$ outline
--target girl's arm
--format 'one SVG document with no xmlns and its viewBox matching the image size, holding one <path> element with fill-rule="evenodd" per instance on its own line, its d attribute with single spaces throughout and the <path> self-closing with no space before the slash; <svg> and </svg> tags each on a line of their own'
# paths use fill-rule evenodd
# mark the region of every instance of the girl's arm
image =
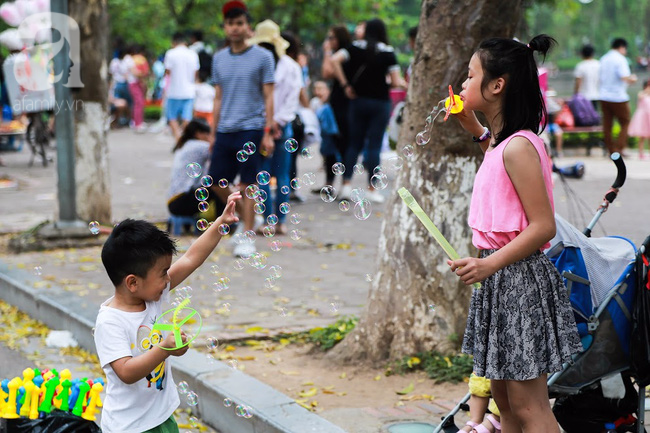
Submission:
<svg viewBox="0 0 650 433">
<path fill-rule="evenodd" d="M 241 199 L 241 192 L 235 192 L 228 197 L 227 203 L 222 215 L 213 222 L 209 227 L 189 248 L 186 253 L 173 263 L 168 272 L 171 282 L 171 288 L 175 287 L 183 281 L 203 263 L 218 244 L 222 237 L 217 228 L 222 224 L 231 224 L 239 220 L 235 213 L 235 205 L 237 200 Z"/>
<path fill-rule="evenodd" d="M 543 177 L 539 154 L 530 141 L 523 137 L 514 137 L 503 152 L 505 167 L 521 201 L 529 223 L 527 227 L 507 245 L 484 259 L 468 258 L 447 262 L 466 285 L 481 281 L 506 266 L 529 256 L 539 249 L 555 235 L 555 220 Z"/>
</svg>

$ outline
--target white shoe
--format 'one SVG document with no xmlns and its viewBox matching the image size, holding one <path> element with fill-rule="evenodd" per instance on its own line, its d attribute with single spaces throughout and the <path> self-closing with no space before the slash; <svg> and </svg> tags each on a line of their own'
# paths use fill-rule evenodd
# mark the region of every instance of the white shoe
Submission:
<svg viewBox="0 0 650 433">
<path fill-rule="evenodd" d="M 380 193 L 376 190 L 370 190 L 366 192 L 366 194 L 365 198 L 374 203 L 384 203 L 385 201 L 385 197 Z"/>
<path fill-rule="evenodd" d="M 262 227 L 265 223 L 265 219 L 262 215 L 256 214 L 254 220 L 254 225 L 253 230 L 256 231 Z"/>
<path fill-rule="evenodd" d="M 337 197 L 339 201 L 342 200 L 349 200 L 351 195 L 352 189 L 350 185 L 348 184 L 344 184 L 341 189 L 340 192 Z"/>
<path fill-rule="evenodd" d="M 245 242 L 240 244 L 235 245 L 233 252 L 233 256 L 242 258 L 246 258 L 250 256 L 256 252 L 256 248 L 254 243 Z"/>
<path fill-rule="evenodd" d="M 240 221 L 236 226 L 236 228 L 234 232 L 230 233 L 230 239 L 228 240 L 230 244 L 238 244 L 242 237 L 239 235 L 243 235 L 244 231 L 244 225 L 242 221 Z"/>
</svg>

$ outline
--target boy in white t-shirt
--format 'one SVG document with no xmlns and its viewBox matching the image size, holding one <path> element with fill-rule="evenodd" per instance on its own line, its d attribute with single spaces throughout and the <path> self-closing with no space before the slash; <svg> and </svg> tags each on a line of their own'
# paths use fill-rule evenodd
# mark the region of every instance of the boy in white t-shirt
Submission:
<svg viewBox="0 0 650 433">
<path fill-rule="evenodd" d="M 231 224 L 239 220 L 235 215 L 235 202 L 241 199 L 241 194 L 237 192 L 229 196 L 223 213 L 189 248 L 185 254 L 172 264 L 172 257 L 176 251 L 175 243 L 167 234 L 147 221 L 127 219 L 118 224 L 106 241 L 102 250 L 102 261 L 115 288 L 115 295 L 102 303 L 96 322 L 94 337 L 99 359 L 107 379 L 106 395 L 104 400 L 101 426 L 103 433 L 179 432 L 173 414 L 180 403 L 169 364 L 166 360 L 169 356 L 181 356 L 187 351 L 187 347 L 175 350 L 165 350 L 160 347 L 171 348 L 176 347 L 173 334 L 163 336 L 160 332 L 151 333 L 153 325 L 162 313 L 161 298 L 183 281 L 205 261 L 221 239 L 218 228 L 222 224 Z"/>
<path fill-rule="evenodd" d="M 213 117 L 214 101 L 216 94 L 216 88 L 207 82 L 208 78 L 207 74 L 200 70 L 198 75 L 199 79 L 199 84 L 196 85 L 196 91 L 194 101 L 194 118 L 199 118 L 204 119 L 212 128 L 213 124 Z"/>
</svg>

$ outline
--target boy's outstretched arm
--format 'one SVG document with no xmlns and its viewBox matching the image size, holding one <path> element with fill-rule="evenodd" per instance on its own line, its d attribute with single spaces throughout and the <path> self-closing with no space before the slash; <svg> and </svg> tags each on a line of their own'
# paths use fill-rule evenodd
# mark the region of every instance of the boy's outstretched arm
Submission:
<svg viewBox="0 0 650 433">
<path fill-rule="evenodd" d="M 222 224 L 231 224 L 239 220 L 235 213 L 235 202 L 241 199 L 241 192 L 235 192 L 228 197 L 226 206 L 222 215 L 213 222 L 210 226 L 189 248 L 185 254 L 172 264 L 168 272 L 171 282 L 171 288 L 175 287 L 188 277 L 195 270 L 204 262 L 220 241 L 222 236 L 218 231 L 218 227 Z"/>
</svg>

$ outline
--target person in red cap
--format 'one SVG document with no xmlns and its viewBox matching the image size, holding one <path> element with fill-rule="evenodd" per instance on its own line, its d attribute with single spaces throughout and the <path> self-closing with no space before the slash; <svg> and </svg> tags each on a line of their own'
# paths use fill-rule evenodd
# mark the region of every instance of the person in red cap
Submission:
<svg viewBox="0 0 650 433">
<path fill-rule="evenodd" d="M 256 183 L 257 174 L 261 169 L 262 155 L 272 155 L 274 148 L 273 134 L 274 114 L 273 102 L 275 61 L 272 54 L 267 50 L 256 45 L 246 44 L 251 32 L 250 17 L 244 3 L 240 1 L 230 1 L 223 6 L 224 28 L 229 46 L 214 55 L 212 66 L 212 81 L 215 85 L 216 92 L 213 113 L 213 125 L 211 133 L 215 139 L 212 144 L 209 174 L 215 179 L 226 179 L 231 186 L 239 174 L 240 181 L 237 189 L 243 190 L 249 185 Z M 245 196 L 238 204 L 238 212 L 243 223 L 239 225 L 238 230 L 243 225 L 244 230 L 253 230 L 255 221 L 254 200 Z M 247 257 L 256 251 L 254 243 L 247 242 L 236 244 L 233 252 L 234 256 Z M 221 188 L 213 185 L 212 190 L 224 203 L 231 192 L 231 188 Z"/>
</svg>

